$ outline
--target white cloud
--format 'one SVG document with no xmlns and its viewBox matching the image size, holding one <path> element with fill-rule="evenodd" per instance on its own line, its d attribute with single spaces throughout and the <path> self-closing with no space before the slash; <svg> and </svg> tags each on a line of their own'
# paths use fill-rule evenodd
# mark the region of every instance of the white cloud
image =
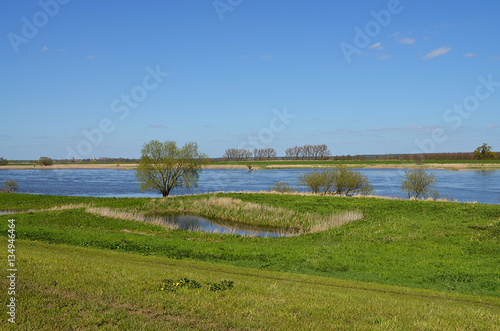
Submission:
<svg viewBox="0 0 500 331">
<path fill-rule="evenodd" d="M 467 53 L 462 55 L 464 57 L 474 57 L 478 55 L 478 53 Z"/>
<path fill-rule="evenodd" d="M 86 59 L 89 60 L 93 60 L 97 57 L 93 56 L 86 56 Z"/>
<path fill-rule="evenodd" d="M 407 37 L 397 40 L 399 43 L 406 44 L 411 44 L 415 43 L 416 40 L 412 38 Z"/>
<path fill-rule="evenodd" d="M 490 57 L 494 60 L 500 60 L 500 55 L 496 55 L 494 56 Z"/>
<path fill-rule="evenodd" d="M 450 47 L 441 47 L 439 48 L 434 50 L 422 57 L 422 59 L 426 60 L 429 59 L 446 54 L 447 53 L 453 49 Z"/>
<path fill-rule="evenodd" d="M 43 45 L 42 51 L 48 51 L 49 50 L 48 47 L 44 46 Z"/>
<path fill-rule="evenodd" d="M 378 42 L 372 45 L 368 47 L 371 49 L 383 49 L 385 48 L 381 46 L 381 42 Z"/>
</svg>

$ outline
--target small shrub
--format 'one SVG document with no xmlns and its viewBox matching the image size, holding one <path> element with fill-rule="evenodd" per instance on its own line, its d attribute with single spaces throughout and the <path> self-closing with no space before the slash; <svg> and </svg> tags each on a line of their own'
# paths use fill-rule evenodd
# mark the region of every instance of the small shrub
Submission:
<svg viewBox="0 0 500 331">
<path fill-rule="evenodd" d="M 340 195 L 351 196 L 357 193 L 364 195 L 369 194 L 373 192 L 373 188 L 369 182 L 367 177 L 358 171 L 341 166 L 336 168 L 307 173 L 299 177 L 298 184 L 309 188 L 314 193 L 333 194 Z"/>
<path fill-rule="evenodd" d="M 275 181 L 270 191 L 273 191 L 281 193 L 286 193 L 293 192 L 293 188 L 292 187 L 287 181 L 283 180 L 279 181 Z"/>
<path fill-rule="evenodd" d="M 18 190 L 19 188 L 19 186 L 17 182 L 13 180 L 8 180 L 3 183 L 3 186 L 6 192 L 14 192 Z"/>
<path fill-rule="evenodd" d="M 232 289 L 234 285 L 234 282 L 229 280 L 223 280 L 218 283 L 211 283 L 210 286 L 210 290 L 215 292 L 216 291 L 222 291 Z"/>
<path fill-rule="evenodd" d="M 2 157 L 0 157 L 0 166 L 6 165 L 8 164 L 8 160 L 7 160 Z"/>
<path fill-rule="evenodd" d="M 433 196 L 438 197 L 440 193 L 436 190 L 431 190 L 432 186 L 436 185 L 436 180 L 434 174 L 427 172 L 421 169 L 405 171 L 405 175 L 401 179 L 402 183 L 400 189 L 407 194 L 408 198 L 414 197 L 417 198 L 421 197 L 426 198 L 432 194 Z"/>
<path fill-rule="evenodd" d="M 298 181 L 298 185 L 300 186 L 304 186 L 310 189 L 312 193 L 320 193 L 321 191 L 325 186 L 325 172 L 323 171 L 313 171 L 300 176 L 299 175 Z"/>
</svg>

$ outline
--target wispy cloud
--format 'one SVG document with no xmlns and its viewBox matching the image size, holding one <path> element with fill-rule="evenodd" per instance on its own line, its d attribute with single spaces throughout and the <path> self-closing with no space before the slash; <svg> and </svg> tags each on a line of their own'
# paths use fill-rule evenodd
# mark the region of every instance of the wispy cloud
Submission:
<svg viewBox="0 0 500 331">
<path fill-rule="evenodd" d="M 490 57 L 494 60 L 500 60 L 500 55 L 496 55 L 494 56 Z"/>
<path fill-rule="evenodd" d="M 94 56 L 86 56 L 86 60 L 93 60 L 97 58 Z"/>
<path fill-rule="evenodd" d="M 434 50 L 422 57 L 423 60 L 431 59 L 435 57 L 443 55 L 447 53 L 453 49 L 450 47 L 441 47 L 439 48 Z"/>
<path fill-rule="evenodd" d="M 261 55 L 260 57 L 265 60 L 268 61 L 266 60 L 270 60 L 274 59 L 274 56 L 268 55 L 264 54 L 266 55 Z"/>
<path fill-rule="evenodd" d="M 357 133 L 357 131 L 349 130 L 351 129 L 335 129 L 337 130 L 333 130 L 324 132 L 326 134 L 332 135 L 347 134 Z"/>
<path fill-rule="evenodd" d="M 50 139 L 53 137 L 47 136 L 30 136 L 30 139 Z"/>
<path fill-rule="evenodd" d="M 461 56 L 465 57 L 474 57 L 478 55 L 478 53 L 466 53 Z"/>
<path fill-rule="evenodd" d="M 400 42 L 398 43 L 407 44 L 411 44 L 415 43 L 416 40 L 412 38 L 406 37 L 403 38 L 396 41 Z"/>
<path fill-rule="evenodd" d="M 368 47 L 371 49 L 385 49 L 383 48 L 385 47 L 381 46 L 381 42 L 378 42 Z"/>
<path fill-rule="evenodd" d="M 393 56 L 386 54 L 377 54 L 377 58 L 383 60 L 391 58 Z"/>
<path fill-rule="evenodd" d="M 41 50 L 43 52 L 63 52 L 67 50 L 65 49 L 61 49 L 63 48 L 57 49 L 50 49 L 46 46 L 44 45 Z"/>
<path fill-rule="evenodd" d="M 436 126 L 407 126 L 403 127 L 378 127 L 374 129 L 366 129 L 366 131 L 371 132 L 409 132 L 418 133 L 427 132 L 431 132 L 434 130 L 441 128 L 442 127 Z"/>
<path fill-rule="evenodd" d="M 155 124 L 151 123 L 153 124 L 149 124 L 149 127 L 154 128 L 167 128 L 167 127 L 161 124 Z"/>
<path fill-rule="evenodd" d="M 412 44 L 416 42 L 417 41 L 413 38 L 407 37 L 402 37 L 400 32 L 397 32 L 393 34 L 394 39 L 398 42 L 404 44 Z M 412 34 L 411 33 L 411 32 L 407 34 L 408 35 Z"/>
<path fill-rule="evenodd" d="M 488 125 L 484 127 L 487 128 L 494 128 L 495 129 L 500 128 L 500 125 Z"/>
</svg>

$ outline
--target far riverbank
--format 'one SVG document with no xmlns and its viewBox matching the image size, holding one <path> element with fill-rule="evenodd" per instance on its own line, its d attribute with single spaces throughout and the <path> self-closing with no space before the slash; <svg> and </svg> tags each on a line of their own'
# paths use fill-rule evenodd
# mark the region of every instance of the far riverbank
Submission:
<svg viewBox="0 0 500 331">
<path fill-rule="evenodd" d="M 205 166 L 204 169 L 247 169 L 250 164 L 253 170 L 278 169 L 295 169 L 328 168 L 335 167 L 341 165 L 352 168 L 381 169 L 436 169 L 457 171 L 462 170 L 491 170 L 500 169 L 500 162 L 461 161 L 430 161 L 421 163 L 417 163 L 409 161 L 311 161 L 291 160 L 277 161 L 219 161 L 213 162 Z M 21 164 L 0 166 L 0 169 L 14 169 L 16 170 L 31 169 L 123 169 L 128 170 L 135 169 L 137 165 L 136 163 L 71 163 L 67 164 L 56 164 L 49 166 L 44 166 L 33 164 Z"/>
</svg>

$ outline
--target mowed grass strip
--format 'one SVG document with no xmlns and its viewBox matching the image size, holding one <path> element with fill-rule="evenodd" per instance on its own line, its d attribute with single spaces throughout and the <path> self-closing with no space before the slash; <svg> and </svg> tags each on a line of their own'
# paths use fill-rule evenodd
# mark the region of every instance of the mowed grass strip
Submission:
<svg viewBox="0 0 500 331">
<path fill-rule="evenodd" d="M 16 290 L 16 326 L 21 329 L 39 330 L 96 329 L 191 329 L 195 330 L 224 329 L 275 329 L 279 330 L 302 329 L 403 329 L 408 330 L 479 329 L 498 330 L 500 323 L 500 298 L 460 295 L 343 280 L 314 276 L 298 275 L 192 261 L 183 261 L 117 252 L 17 240 L 18 275 Z M 173 292 L 160 291 L 158 287 L 163 279 L 178 279 L 184 277 L 198 281 L 203 285 L 198 289 L 183 289 Z M 208 285 L 224 279 L 234 281 L 234 287 L 229 290 L 212 292 Z M 7 288 L 7 278 L 1 278 L 0 287 Z M 6 246 L 7 240 L 1 237 L 0 244 Z M 7 300 L 6 293 L 2 293 L 3 301 Z"/>
</svg>

